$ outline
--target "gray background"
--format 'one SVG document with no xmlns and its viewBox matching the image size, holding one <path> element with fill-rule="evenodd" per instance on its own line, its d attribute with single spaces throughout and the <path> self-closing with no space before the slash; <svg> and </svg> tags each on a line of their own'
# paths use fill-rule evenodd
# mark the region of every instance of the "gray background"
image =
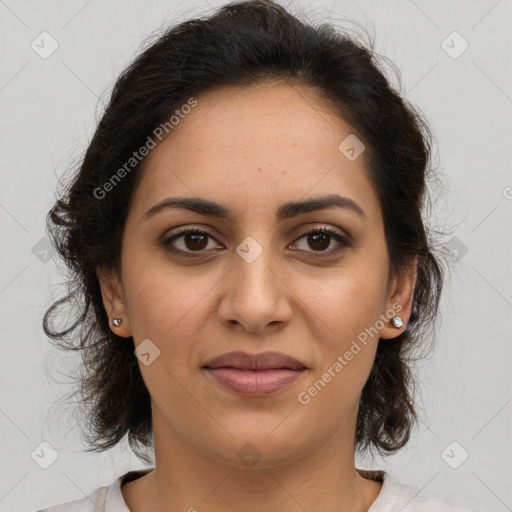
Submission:
<svg viewBox="0 0 512 512">
<path fill-rule="evenodd" d="M 511 159 L 512 69 L 510 61 L 512 1 L 437 1 L 413 0 L 344 2 L 338 1 L 281 1 L 293 12 L 336 21 L 347 17 L 375 27 L 378 51 L 391 59 L 401 70 L 405 96 L 425 112 L 437 137 L 440 163 L 449 190 L 437 209 L 438 221 L 457 225 L 449 246 L 458 257 L 441 306 L 442 324 L 433 356 L 419 365 L 421 421 L 409 445 L 398 454 L 385 460 L 361 461 L 362 466 L 386 469 L 409 485 L 489 511 L 512 510 L 511 430 L 512 417 L 511 354 L 512 268 L 509 261 L 512 247 L 512 186 Z M 0 201 L 1 244 L 0 307 L 3 328 L 0 397 L 1 464 L 0 475 L 0 511 L 28 512 L 53 504 L 78 499 L 127 471 L 144 466 L 123 447 L 103 454 L 84 454 L 73 412 L 49 407 L 68 390 L 64 373 L 76 359 L 51 347 L 41 328 L 41 318 L 50 301 L 63 293 L 55 261 L 46 255 L 44 218 L 53 201 L 57 178 L 86 147 L 115 78 L 135 56 L 143 39 L 165 24 L 207 13 L 226 2 L 204 1 L 30 1 L 0 0 L 1 67 L 0 72 L 0 122 L 2 151 Z M 44 440 L 56 450 L 58 458 L 45 470 L 30 456 Z M 30 46 L 34 40 L 42 48 L 40 33 L 46 30 L 59 45 L 54 53 L 44 59 Z M 449 35 L 456 30 L 470 46 L 459 56 L 463 41 Z M 51 49 L 50 39 L 45 39 L 44 49 Z M 465 449 L 469 456 L 461 465 Z"/>
</svg>

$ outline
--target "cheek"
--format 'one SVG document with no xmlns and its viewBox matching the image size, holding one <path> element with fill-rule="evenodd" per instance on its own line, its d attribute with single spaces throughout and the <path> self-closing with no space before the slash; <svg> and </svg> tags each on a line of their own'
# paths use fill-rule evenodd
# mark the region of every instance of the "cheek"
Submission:
<svg viewBox="0 0 512 512">
<path fill-rule="evenodd" d="M 314 338 L 318 340 L 315 348 L 319 356 L 317 360 L 318 364 L 307 383 L 310 388 L 302 388 L 305 393 L 304 401 L 316 402 L 318 406 L 336 403 L 342 411 L 356 402 L 372 368 L 378 341 L 378 321 L 382 311 L 387 275 L 382 268 L 387 262 L 368 252 L 354 259 L 348 264 L 332 273 L 326 281 L 317 286 L 301 287 L 305 291 L 301 296 L 305 312 L 310 311 L 309 318 L 313 320 Z"/>
<path fill-rule="evenodd" d="M 162 359 L 168 361 L 169 365 L 176 366 L 176 361 L 190 360 L 193 354 L 186 354 L 192 351 L 192 345 L 201 338 L 201 329 L 210 313 L 209 297 L 208 292 L 213 290 L 220 277 L 209 273 L 194 273 L 173 267 L 169 263 L 149 262 L 149 258 L 137 258 L 126 262 L 125 285 L 126 295 L 129 299 L 127 307 L 130 324 L 136 345 L 147 338 L 153 341 L 161 351 Z M 149 263 L 141 265 L 142 260 Z"/>
<path fill-rule="evenodd" d="M 361 261 L 345 267 L 337 269 L 324 279 L 312 281 L 301 285 L 300 301 L 303 305 L 305 314 L 309 311 L 320 321 L 319 325 L 325 326 L 324 335 L 333 340 L 338 349 L 350 338 L 355 337 L 361 332 L 375 324 L 383 310 L 387 275 L 376 267 Z"/>
<path fill-rule="evenodd" d="M 314 421 L 318 418 L 322 417 L 323 427 L 328 431 L 340 424 L 351 410 L 357 411 L 361 392 L 367 380 L 374 362 L 377 345 L 377 340 L 369 337 L 362 341 L 356 335 L 346 332 L 326 347 L 324 342 L 324 351 L 322 364 L 317 366 L 298 392 L 297 399 L 299 406 L 307 416 Z"/>
<path fill-rule="evenodd" d="M 128 255 L 123 262 L 124 268 L 123 279 L 131 328 L 134 332 L 134 337 L 146 336 L 152 331 L 163 332 L 170 329 L 174 323 L 190 309 L 188 302 L 194 302 L 194 286 L 186 286 L 183 275 L 170 265 L 149 254 L 127 251 Z"/>
</svg>

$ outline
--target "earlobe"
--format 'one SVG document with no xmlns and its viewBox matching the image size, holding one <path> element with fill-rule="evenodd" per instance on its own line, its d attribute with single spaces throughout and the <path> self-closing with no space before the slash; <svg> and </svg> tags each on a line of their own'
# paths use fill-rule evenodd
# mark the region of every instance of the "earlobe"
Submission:
<svg viewBox="0 0 512 512">
<path fill-rule="evenodd" d="M 129 324 L 127 312 L 122 288 L 119 277 L 114 273 L 105 269 L 96 269 L 96 273 L 100 287 L 104 306 L 108 316 L 111 330 L 117 335 L 123 337 L 128 337 L 132 336 L 131 330 Z"/>
<path fill-rule="evenodd" d="M 417 258 L 415 258 L 407 268 L 406 272 L 394 278 L 392 290 L 388 299 L 386 312 L 384 314 L 386 320 L 383 327 L 380 332 L 379 337 L 385 339 L 392 339 L 396 337 L 406 330 L 409 319 L 411 315 L 414 297 L 414 293 L 417 276 Z"/>
</svg>

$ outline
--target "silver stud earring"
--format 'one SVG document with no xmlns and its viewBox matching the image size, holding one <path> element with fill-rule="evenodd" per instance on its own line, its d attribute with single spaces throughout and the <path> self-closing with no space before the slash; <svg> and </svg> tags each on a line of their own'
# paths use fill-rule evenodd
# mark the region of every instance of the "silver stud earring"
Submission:
<svg viewBox="0 0 512 512">
<path fill-rule="evenodd" d="M 399 328 L 403 326 L 404 324 L 400 316 L 395 316 L 391 318 L 391 323 L 392 323 L 394 327 Z"/>
<path fill-rule="evenodd" d="M 116 327 L 119 327 L 121 325 L 122 321 L 122 319 L 118 318 L 114 318 L 112 321 L 112 325 Z"/>
</svg>

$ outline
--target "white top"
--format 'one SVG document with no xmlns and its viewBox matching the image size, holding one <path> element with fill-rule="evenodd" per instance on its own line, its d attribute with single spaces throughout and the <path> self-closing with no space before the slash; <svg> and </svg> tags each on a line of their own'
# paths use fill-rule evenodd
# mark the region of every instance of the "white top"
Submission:
<svg viewBox="0 0 512 512">
<path fill-rule="evenodd" d="M 379 495 L 369 508 L 368 512 L 428 512 L 478 512 L 477 510 L 437 497 L 432 494 L 424 492 L 422 493 L 417 489 L 401 482 L 384 471 L 371 471 L 357 470 L 361 473 L 365 473 L 364 477 L 383 482 Z M 151 470 L 131 471 L 118 478 L 109 486 L 105 486 L 97 489 L 85 498 L 44 509 L 36 512 L 130 512 L 123 498 L 121 491 L 122 485 L 141 476 Z"/>
</svg>

